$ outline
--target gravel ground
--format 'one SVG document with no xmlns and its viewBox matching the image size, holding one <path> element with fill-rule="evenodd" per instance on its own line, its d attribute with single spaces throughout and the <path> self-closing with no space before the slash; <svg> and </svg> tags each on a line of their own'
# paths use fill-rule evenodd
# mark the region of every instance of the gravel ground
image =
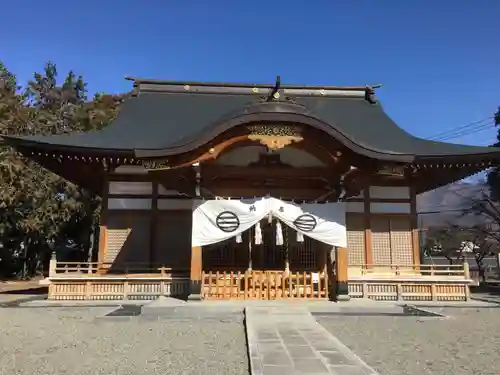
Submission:
<svg viewBox="0 0 500 375">
<path fill-rule="evenodd" d="M 441 312 L 450 317 L 446 319 L 407 317 L 357 317 L 337 316 L 317 319 L 321 324 L 382 375 L 420 375 L 424 374 L 443 375 L 468 375 L 472 374 L 489 375 L 500 375 L 500 306 L 490 308 L 446 308 Z"/>
<path fill-rule="evenodd" d="M 231 375 L 248 374 L 248 364 L 242 316 L 237 316 L 230 319 L 192 320 L 146 320 L 142 317 L 96 318 L 105 314 L 114 308 L 8 308 L 0 309 L 0 375 L 75 374 L 121 374 L 177 374 Z"/>
</svg>

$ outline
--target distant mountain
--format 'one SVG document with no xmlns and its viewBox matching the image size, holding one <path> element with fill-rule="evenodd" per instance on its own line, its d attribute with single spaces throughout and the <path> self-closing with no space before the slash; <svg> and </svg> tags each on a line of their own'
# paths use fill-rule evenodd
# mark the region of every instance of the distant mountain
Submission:
<svg viewBox="0 0 500 375">
<path fill-rule="evenodd" d="M 417 197 L 417 210 L 419 213 L 419 219 L 420 227 L 427 228 L 433 226 L 440 226 L 452 224 L 469 227 L 480 223 L 482 219 L 473 215 L 463 215 L 463 211 L 470 207 L 472 200 L 481 198 L 483 191 L 487 190 L 487 186 L 483 183 L 479 182 L 475 183 L 463 182 L 458 182 L 422 194 Z"/>
</svg>

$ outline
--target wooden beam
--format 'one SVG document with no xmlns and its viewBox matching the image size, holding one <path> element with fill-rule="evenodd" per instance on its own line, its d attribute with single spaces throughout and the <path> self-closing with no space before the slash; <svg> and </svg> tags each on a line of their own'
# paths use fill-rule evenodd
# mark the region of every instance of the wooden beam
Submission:
<svg viewBox="0 0 500 375">
<path fill-rule="evenodd" d="M 203 179 L 222 178 L 231 178 L 260 179 L 267 177 L 272 177 L 276 179 L 296 180 L 297 179 L 323 179 L 327 181 L 336 181 L 340 178 L 330 168 L 320 167 L 314 167 L 300 168 L 284 166 L 275 166 L 271 165 L 265 166 L 237 167 L 239 166 L 227 166 L 211 165 L 207 166 L 201 165 L 201 172 Z"/>
<path fill-rule="evenodd" d="M 232 187 L 222 186 L 210 186 L 205 188 L 215 196 L 237 198 L 251 198 L 253 197 L 270 195 L 284 199 L 307 200 L 316 200 L 329 192 L 325 189 L 318 189 L 296 188 L 292 186 L 288 188 L 284 187 L 273 187 L 269 188 L 263 187 Z"/>
<path fill-rule="evenodd" d="M 258 188 L 256 189 L 267 188 L 271 189 L 275 188 L 291 190 L 296 189 L 303 189 L 327 191 L 331 189 L 329 184 L 321 180 L 309 179 L 310 180 L 304 179 L 282 180 L 274 178 L 246 179 L 247 178 L 217 178 L 213 180 L 202 179 L 201 186 L 210 189 L 214 189 L 218 187 L 224 187 L 237 189 L 246 188 Z"/>
</svg>

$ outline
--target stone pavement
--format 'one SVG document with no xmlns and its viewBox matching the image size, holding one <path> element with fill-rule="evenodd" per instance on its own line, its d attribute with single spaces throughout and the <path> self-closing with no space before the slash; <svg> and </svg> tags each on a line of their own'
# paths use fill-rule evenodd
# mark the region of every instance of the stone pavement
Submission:
<svg viewBox="0 0 500 375">
<path fill-rule="evenodd" d="M 376 375 L 377 373 L 337 339 L 327 331 L 316 321 L 307 308 L 291 307 L 286 309 L 266 307 L 247 307 L 245 311 L 246 315 L 245 319 L 251 370 L 252 375 L 271 375 L 275 374 L 285 375 L 319 374 L 330 375 Z"/>
</svg>

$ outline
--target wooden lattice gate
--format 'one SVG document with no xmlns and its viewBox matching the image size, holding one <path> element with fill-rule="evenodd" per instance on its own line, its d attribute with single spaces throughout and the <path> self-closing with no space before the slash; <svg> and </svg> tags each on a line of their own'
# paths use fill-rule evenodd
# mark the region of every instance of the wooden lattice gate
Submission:
<svg viewBox="0 0 500 375">
<path fill-rule="evenodd" d="M 261 222 L 262 234 L 262 243 L 255 246 L 254 239 L 255 233 L 253 228 L 243 233 L 241 241 L 231 239 L 222 243 L 209 246 L 203 249 L 203 279 L 202 294 L 204 299 L 262 299 L 269 300 L 287 298 L 328 298 L 328 280 L 326 264 L 326 250 L 319 243 L 305 236 L 303 240 L 299 241 L 294 230 L 282 224 L 283 244 L 277 245 L 276 240 L 276 220 L 269 222 L 265 219 Z"/>
<path fill-rule="evenodd" d="M 203 272 L 202 279 L 202 299 L 231 299 L 264 300 L 272 300 L 288 298 L 294 298 L 313 299 L 328 298 L 328 278 L 326 274 L 321 273 L 305 272 L 287 273 L 284 271 L 248 271 L 244 272 Z"/>
</svg>

